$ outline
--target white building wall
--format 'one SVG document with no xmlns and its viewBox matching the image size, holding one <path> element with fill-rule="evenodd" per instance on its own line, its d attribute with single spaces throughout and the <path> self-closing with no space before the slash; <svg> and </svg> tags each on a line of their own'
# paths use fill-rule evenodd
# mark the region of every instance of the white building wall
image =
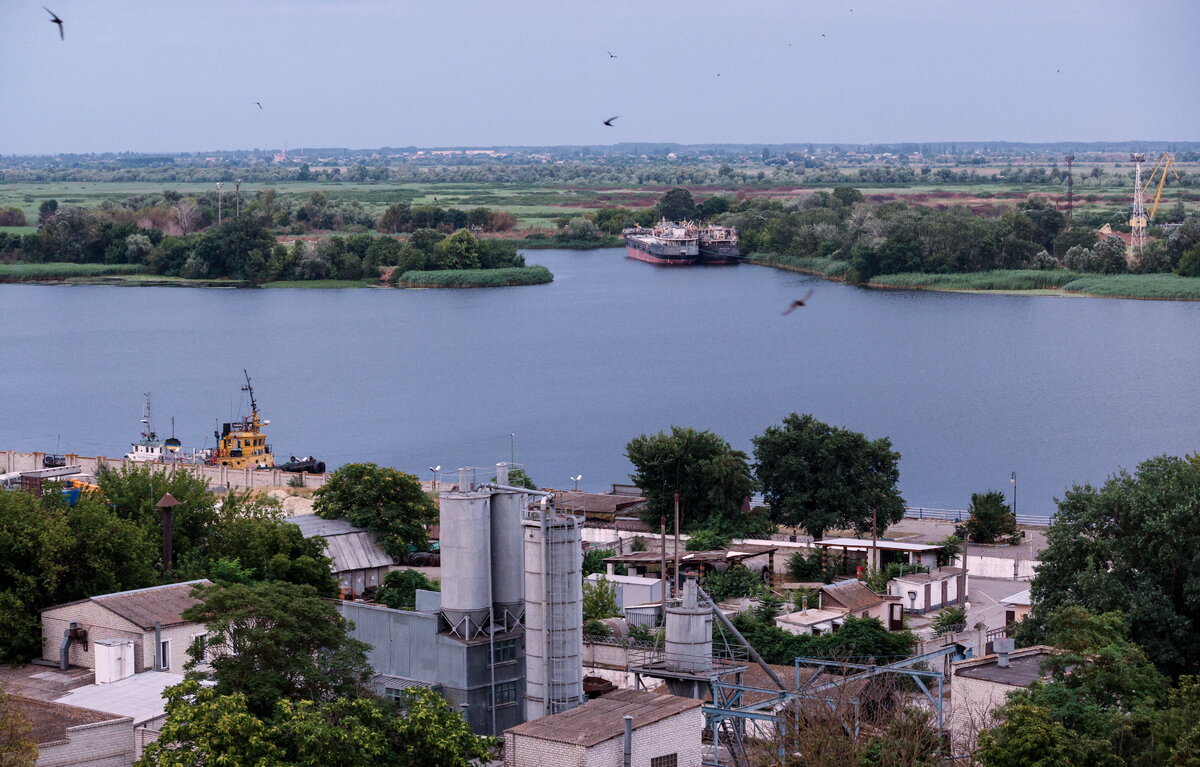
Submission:
<svg viewBox="0 0 1200 767">
<path fill-rule="evenodd" d="M 505 734 L 505 767 L 621 767 L 623 762 L 624 742 L 623 735 L 618 735 L 594 746 L 587 748 L 522 736 L 510 732 Z M 633 730 L 632 767 L 649 767 L 654 757 L 678 754 L 678 767 L 701 767 L 703 715 L 699 707 Z"/>
</svg>

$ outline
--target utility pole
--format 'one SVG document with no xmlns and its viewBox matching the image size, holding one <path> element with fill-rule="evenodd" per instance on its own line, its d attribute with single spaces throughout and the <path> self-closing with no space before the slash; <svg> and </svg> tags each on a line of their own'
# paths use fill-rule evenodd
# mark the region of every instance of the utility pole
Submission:
<svg viewBox="0 0 1200 767">
<path fill-rule="evenodd" d="M 877 511 L 875 507 L 871 507 L 872 523 L 872 552 L 873 568 L 878 571 L 879 568 L 879 562 L 877 544 Z"/>
<path fill-rule="evenodd" d="M 1012 499 L 1012 507 L 1014 518 L 1015 519 L 1017 511 L 1017 477 L 1015 471 L 1012 471 L 1010 481 L 1012 485 L 1013 494 Z"/>
<path fill-rule="evenodd" d="M 1073 222 L 1073 165 L 1075 158 L 1074 154 L 1070 154 L 1065 157 L 1067 165 L 1067 209 L 1066 216 L 1067 226 L 1070 227 Z"/>
<path fill-rule="evenodd" d="M 223 182 L 217 182 L 216 187 L 218 199 L 218 225 L 220 225 L 222 221 L 222 196 Z"/>
<path fill-rule="evenodd" d="M 680 588 L 680 501 L 679 492 L 674 493 L 674 543 L 675 547 L 674 554 L 674 570 L 673 589 L 677 592 Z"/>
<path fill-rule="evenodd" d="M 1141 164 L 1146 158 L 1144 154 L 1137 153 L 1130 156 L 1135 166 L 1135 178 L 1133 206 L 1129 223 L 1131 228 L 1132 234 L 1130 261 L 1140 257 L 1142 250 L 1146 243 L 1148 217 L 1146 213 L 1142 183 L 1142 171 Z"/>
<path fill-rule="evenodd" d="M 667 597 L 667 590 L 666 585 L 667 581 L 666 558 L 665 543 L 666 545 L 666 519 L 665 515 L 660 515 L 660 537 L 661 597 L 662 617 L 665 626 L 665 621 Z"/>
<path fill-rule="evenodd" d="M 236 212 L 235 217 L 240 218 L 240 184 L 242 183 L 242 179 L 238 178 L 235 182 L 235 206 Z"/>
</svg>

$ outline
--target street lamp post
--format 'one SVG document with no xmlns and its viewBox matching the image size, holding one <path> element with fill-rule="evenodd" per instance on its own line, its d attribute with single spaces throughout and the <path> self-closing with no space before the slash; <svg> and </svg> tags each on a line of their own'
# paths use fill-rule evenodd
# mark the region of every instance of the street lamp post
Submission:
<svg viewBox="0 0 1200 767">
<path fill-rule="evenodd" d="M 436 492 L 439 487 L 439 475 L 441 468 L 441 465 L 426 467 L 433 473 L 432 489 Z"/>
<path fill-rule="evenodd" d="M 240 218 L 240 186 L 242 182 L 241 177 L 235 180 L 235 217 Z"/>
<path fill-rule="evenodd" d="M 1015 471 L 1012 471 L 1010 481 L 1012 485 L 1012 508 L 1014 516 L 1014 519 L 1017 513 L 1017 476 Z"/>
<path fill-rule="evenodd" d="M 218 198 L 218 225 L 220 225 L 222 221 L 222 196 L 223 182 L 217 182 L 216 187 Z"/>
</svg>

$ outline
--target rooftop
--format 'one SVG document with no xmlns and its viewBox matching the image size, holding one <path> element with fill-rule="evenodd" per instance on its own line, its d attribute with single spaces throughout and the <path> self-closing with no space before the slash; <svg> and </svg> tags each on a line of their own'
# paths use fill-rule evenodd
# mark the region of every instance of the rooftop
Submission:
<svg viewBox="0 0 1200 767">
<path fill-rule="evenodd" d="M 832 609 L 810 609 L 806 612 L 795 612 L 775 617 L 776 623 L 783 622 L 800 626 L 809 626 L 827 621 L 844 618 L 846 614 L 846 610 Z"/>
<path fill-rule="evenodd" d="M 618 690 L 562 713 L 535 720 L 509 729 L 508 733 L 576 746 L 590 747 L 611 739 L 621 737 L 624 732 L 624 716 L 631 715 L 634 730 L 702 706 L 704 701 L 647 691 L 631 690 Z M 697 730 L 693 737 L 701 737 Z"/>
<path fill-rule="evenodd" d="M 182 612 L 201 601 L 192 595 L 192 589 L 198 585 L 212 585 L 206 578 L 180 583 L 146 588 L 96 596 L 84 600 L 43 608 L 42 613 L 89 601 L 100 605 L 145 630 L 153 629 L 157 621 L 164 627 L 188 623 L 182 617 Z"/>
<path fill-rule="evenodd" d="M 342 572 L 391 566 L 395 564 L 395 560 L 382 549 L 373 535 L 367 530 L 353 526 L 343 519 L 327 520 L 310 514 L 294 516 L 286 520 L 297 525 L 306 538 L 321 536 L 326 540 L 326 555 L 331 559 L 334 572 Z"/>
<path fill-rule="evenodd" d="M 1017 650 L 1009 655 L 1009 667 L 999 667 L 998 656 L 993 654 L 973 660 L 961 661 L 951 665 L 955 668 L 952 675 L 983 680 L 1018 687 L 1027 687 L 1034 682 L 1045 679 L 1050 675 L 1041 672 L 1041 664 L 1045 658 L 1053 653 L 1053 649 L 1045 646 L 1035 646 Z"/>
<path fill-rule="evenodd" d="M 365 528 L 361 528 L 351 525 L 345 518 L 325 519 L 314 514 L 302 514 L 290 517 L 285 520 L 299 527 L 302 533 L 306 538 L 318 536 L 328 537 L 352 533 L 365 532 Z"/>
<path fill-rule="evenodd" d="M 112 714 L 60 703 L 36 700 L 17 696 L 15 700 L 31 723 L 33 739 L 38 745 L 46 745 L 67 739 L 67 730 L 73 727 L 117 720 L 123 718 Z"/>
<path fill-rule="evenodd" d="M 115 682 L 104 684 L 94 684 L 79 688 L 56 700 L 56 702 L 132 718 L 135 727 L 164 715 L 166 702 L 161 693 L 168 687 L 181 683 L 185 679 L 182 674 L 157 671 L 149 671 L 135 674 Z"/>
<path fill-rule="evenodd" d="M 636 496 L 590 493 L 572 491 L 556 491 L 554 501 L 555 508 L 589 518 L 613 519 L 617 513 L 639 506 L 645 502 L 644 497 Z"/>
<path fill-rule="evenodd" d="M 1032 606 L 1030 589 L 1025 589 L 999 601 L 1003 604 L 1017 606 Z"/>
<path fill-rule="evenodd" d="M 893 580 L 902 581 L 908 583 L 921 583 L 940 580 L 947 578 L 955 577 L 965 572 L 964 568 L 950 567 L 939 567 L 927 573 L 911 573 L 898 576 Z"/>
<path fill-rule="evenodd" d="M 848 580 L 822 586 L 823 599 L 833 599 L 841 606 L 849 610 L 857 610 L 867 608 L 887 601 L 861 582 L 856 580 Z"/>
<path fill-rule="evenodd" d="M 846 538 L 831 538 L 814 542 L 815 546 L 855 549 L 869 549 L 876 548 L 882 550 L 913 552 L 918 553 L 935 551 L 943 548 L 938 545 L 879 539 L 873 543 L 870 539 Z"/>
<path fill-rule="evenodd" d="M 594 573 L 587 576 L 584 580 L 597 581 L 602 578 L 611 583 L 616 583 L 630 585 L 653 586 L 662 582 L 662 578 L 638 576 L 618 575 L 610 575 L 599 573 Z"/>
</svg>

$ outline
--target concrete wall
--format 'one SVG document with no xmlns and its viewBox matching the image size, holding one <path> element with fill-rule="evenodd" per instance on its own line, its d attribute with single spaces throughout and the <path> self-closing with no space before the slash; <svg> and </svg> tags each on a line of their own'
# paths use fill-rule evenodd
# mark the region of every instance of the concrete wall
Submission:
<svg viewBox="0 0 1200 767">
<path fill-rule="evenodd" d="M 129 461 L 120 457 L 115 458 L 102 456 L 92 457 L 66 454 L 66 465 L 80 465 L 83 473 L 94 474 L 100 464 L 112 469 L 134 465 L 149 466 L 158 471 L 186 471 L 208 478 L 210 485 L 242 489 L 286 486 L 297 477 L 301 477 L 305 488 L 317 488 L 324 484 L 328 474 L 298 474 L 275 469 L 260 470 L 248 469 L 234 469 L 222 466 L 213 466 Z M 0 451 L 0 473 L 32 471 L 43 468 L 42 459 L 45 454 L 40 452 L 24 453 L 13 451 Z"/>
<path fill-rule="evenodd" d="M 131 767 L 135 757 L 135 741 L 131 718 L 126 717 L 104 722 L 76 726 L 67 729 L 67 739 L 40 745 L 36 767 Z"/>
<path fill-rule="evenodd" d="M 621 767 L 623 762 L 624 740 L 621 734 L 589 748 L 505 733 L 505 767 Z M 701 767 L 702 747 L 703 714 L 696 708 L 642 727 L 635 726 L 632 737 L 632 767 L 649 767 L 653 758 L 677 753 L 679 767 Z"/>
<path fill-rule="evenodd" d="M 989 578 L 1013 580 L 1030 580 L 1035 574 L 1035 568 L 1041 563 L 1037 560 L 1017 559 L 968 554 L 966 558 L 965 568 L 971 576 Z"/>
</svg>

